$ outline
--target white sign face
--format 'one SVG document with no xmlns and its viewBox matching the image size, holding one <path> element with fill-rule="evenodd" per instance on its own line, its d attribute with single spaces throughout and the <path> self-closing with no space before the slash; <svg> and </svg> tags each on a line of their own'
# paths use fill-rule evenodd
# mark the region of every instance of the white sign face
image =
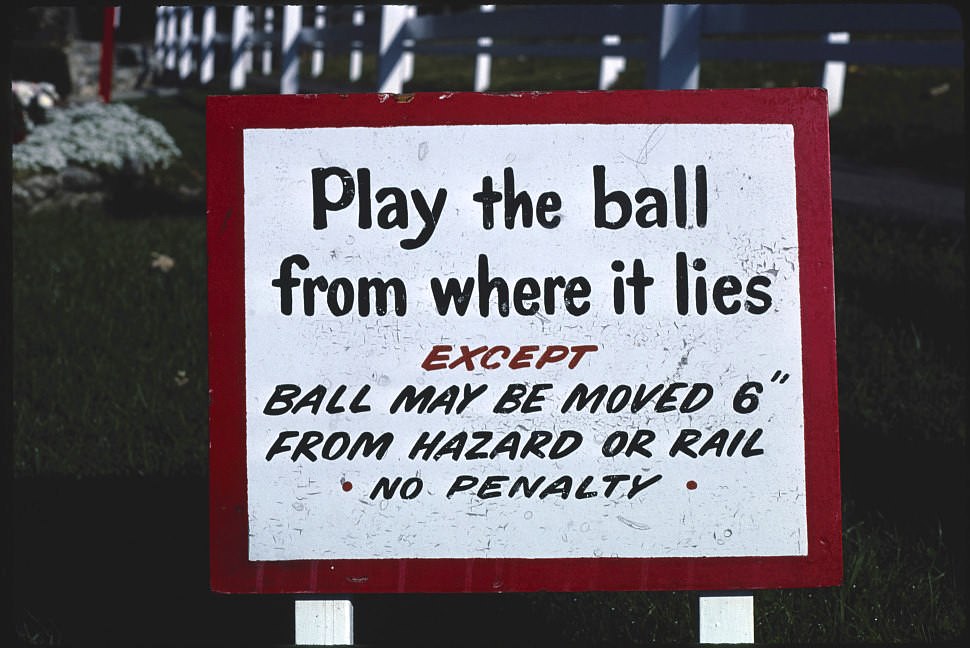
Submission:
<svg viewBox="0 0 970 648">
<path fill-rule="evenodd" d="M 807 553 L 801 328 L 793 129 L 786 124 L 510 125 L 245 129 L 244 134 L 246 399 L 249 559 L 696 557 L 799 556 Z"/>
</svg>

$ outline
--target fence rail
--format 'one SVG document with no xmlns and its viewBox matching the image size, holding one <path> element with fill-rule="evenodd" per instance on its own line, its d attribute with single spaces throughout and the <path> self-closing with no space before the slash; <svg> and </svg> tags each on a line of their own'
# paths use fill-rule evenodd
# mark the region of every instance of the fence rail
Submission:
<svg viewBox="0 0 970 648">
<path fill-rule="evenodd" d="M 167 77 L 183 82 L 213 83 L 217 49 L 223 51 L 231 90 L 243 90 L 257 55 L 263 76 L 278 74 L 281 94 L 300 92 L 299 63 L 301 58 L 312 57 L 311 77 L 321 76 L 327 53 L 349 52 L 348 80 L 360 80 L 362 53 L 376 54 L 378 65 L 376 91 L 399 93 L 412 76 L 415 55 L 460 55 L 474 57 L 476 91 L 488 90 L 492 56 L 600 58 L 600 77 L 589 86 L 604 89 L 613 84 L 628 58 L 646 62 L 644 88 L 698 88 L 700 62 L 705 59 L 810 62 L 825 70 L 820 80 L 830 91 L 831 110 L 839 109 L 845 64 L 963 66 L 962 25 L 957 11 L 945 5 L 909 4 L 861 5 L 550 5 L 501 7 L 490 5 L 454 13 L 430 14 L 417 5 L 355 6 L 258 6 L 158 7 L 156 11 L 155 62 Z M 216 31 L 219 15 L 232 29 Z"/>
</svg>

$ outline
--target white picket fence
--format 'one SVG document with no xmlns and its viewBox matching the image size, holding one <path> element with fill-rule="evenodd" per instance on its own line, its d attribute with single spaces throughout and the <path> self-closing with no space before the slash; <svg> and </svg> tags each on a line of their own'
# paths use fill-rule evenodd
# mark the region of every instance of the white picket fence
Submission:
<svg viewBox="0 0 970 648">
<path fill-rule="evenodd" d="M 831 113 L 841 105 L 846 64 L 963 66 L 963 46 L 960 16 L 951 6 L 926 4 L 836 5 L 516 5 L 510 6 L 480 5 L 477 10 L 435 14 L 421 12 L 419 5 L 352 6 L 159 6 L 156 11 L 155 60 L 167 76 L 208 85 L 215 77 L 216 47 L 226 48 L 230 90 L 244 90 L 258 54 L 262 76 L 278 75 L 280 94 L 300 92 L 300 55 L 309 53 L 311 78 L 323 74 L 326 52 L 350 52 L 347 80 L 360 81 L 364 51 L 377 54 L 378 68 L 375 91 L 399 93 L 413 76 L 416 55 L 466 55 L 474 58 L 474 90 L 488 90 L 492 56 L 573 57 L 600 59 L 599 79 L 589 85 L 604 90 L 613 84 L 630 57 L 646 62 L 644 87 L 662 89 L 697 88 L 702 59 L 818 62 L 821 82 L 829 91 Z M 231 14 L 231 30 L 217 32 L 217 15 Z M 922 39 L 929 32 L 941 37 Z M 880 34 L 881 38 L 864 38 L 868 34 Z"/>
</svg>

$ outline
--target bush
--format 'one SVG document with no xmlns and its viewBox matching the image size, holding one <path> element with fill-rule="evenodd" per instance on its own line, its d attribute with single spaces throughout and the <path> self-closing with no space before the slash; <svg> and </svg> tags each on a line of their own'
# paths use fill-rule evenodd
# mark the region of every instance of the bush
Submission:
<svg viewBox="0 0 970 648">
<path fill-rule="evenodd" d="M 15 174 L 19 175 L 46 172 L 58 172 L 69 166 L 79 166 L 109 175 L 124 173 L 144 174 L 149 171 L 166 168 L 182 154 L 171 136 L 160 123 L 142 116 L 125 104 L 88 103 L 50 112 L 50 123 L 35 128 L 27 139 L 13 148 L 12 157 Z"/>
</svg>

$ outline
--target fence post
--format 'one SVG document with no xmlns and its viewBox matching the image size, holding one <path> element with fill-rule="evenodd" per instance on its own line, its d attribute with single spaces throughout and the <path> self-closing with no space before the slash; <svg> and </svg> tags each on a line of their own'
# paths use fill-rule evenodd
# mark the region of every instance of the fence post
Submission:
<svg viewBox="0 0 970 648">
<path fill-rule="evenodd" d="M 402 79 L 405 84 L 413 78 L 414 70 L 414 53 L 410 49 L 414 44 L 414 39 L 404 39 L 403 43 L 404 49 L 402 56 Z M 411 20 L 417 16 L 417 5 L 407 5 L 406 20 Z"/>
<path fill-rule="evenodd" d="M 230 50 L 231 54 L 229 90 L 240 90 L 245 87 L 246 71 L 246 62 L 247 46 L 246 39 L 249 26 L 249 7 L 238 5 L 233 7 L 233 12 Z"/>
<path fill-rule="evenodd" d="M 244 57 L 244 65 L 246 74 L 252 74 L 254 71 L 254 55 L 255 43 L 252 35 L 255 33 L 256 7 L 252 6 L 246 6 L 245 23 L 244 33 L 248 39 Z"/>
<path fill-rule="evenodd" d="M 614 84 L 625 67 L 626 57 L 605 55 L 601 58 L 598 88 L 601 90 L 606 90 Z M 622 38 L 618 35 L 612 34 L 602 36 L 602 44 L 605 46 L 613 46 L 620 45 Z"/>
<path fill-rule="evenodd" d="M 283 8 L 281 40 L 282 62 L 282 70 L 280 84 L 280 94 L 295 94 L 299 92 L 299 71 L 300 33 L 302 25 L 302 6 L 296 5 L 287 5 Z"/>
<path fill-rule="evenodd" d="M 325 599 L 323 600 L 295 600 L 295 645 L 353 645 L 353 609 L 351 600 Z"/>
<path fill-rule="evenodd" d="M 200 83 L 204 85 L 208 84 L 214 78 L 214 71 L 215 55 L 213 42 L 215 33 L 216 21 L 216 8 L 213 6 L 207 6 L 204 10 L 202 22 L 202 26 L 200 46 Z"/>
<path fill-rule="evenodd" d="M 182 7 L 179 46 L 179 78 L 183 81 L 190 75 L 193 62 L 191 46 L 191 40 L 193 33 L 193 9 L 190 7 Z"/>
<path fill-rule="evenodd" d="M 272 44 L 271 40 L 264 41 L 262 59 L 262 74 L 266 76 L 270 75 L 272 70 Z M 264 11 L 263 28 L 263 32 L 267 37 L 272 36 L 273 28 L 274 9 L 271 7 L 266 7 Z"/>
<path fill-rule="evenodd" d="M 383 5 L 380 33 L 378 72 L 378 92 L 387 93 L 402 93 L 404 84 L 403 37 L 408 15 L 408 7 L 397 5 Z"/>
<path fill-rule="evenodd" d="M 362 72 L 362 45 L 361 41 L 355 39 L 352 43 L 349 64 L 349 82 L 355 82 L 361 78 Z M 356 26 L 360 26 L 364 24 L 365 18 L 365 12 L 363 7 L 358 5 L 354 7 L 352 15 L 352 24 Z"/>
<path fill-rule="evenodd" d="M 484 52 L 479 52 L 476 56 L 474 79 L 474 91 L 479 92 L 487 91 L 490 86 L 490 77 L 492 57 L 490 53 Z M 477 44 L 480 48 L 490 48 L 493 43 L 492 37 L 488 36 L 478 37 Z M 495 11 L 495 4 L 489 5 L 480 5 L 480 13 L 491 13 Z"/>
<path fill-rule="evenodd" d="M 165 54 L 164 69 L 165 73 L 176 70 L 176 42 L 177 26 L 176 7 L 169 5 L 166 9 L 167 17 L 166 28 L 165 45 L 166 49 Z"/>
<path fill-rule="evenodd" d="M 697 89 L 699 81 L 699 57 L 700 31 L 703 8 L 699 5 L 672 5 L 666 4 L 658 6 L 659 14 L 659 33 L 655 33 L 653 51 L 655 55 L 653 59 L 647 61 L 646 87 L 656 89 Z"/>
<path fill-rule="evenodd" d="M 716 595 L 700 595 L 699 600 L 699 644 L 733 644 L 754 643 L 754 619 L 753 596 L 745 592 L 733 592 Z"/>
<path fill-rule="evenodd" d="M 103 9 L 103 29 L 101 47 L 99 83 L 99 93 L 103 102 L 108 103 L 111 99 L 113 76 L 114 48 L 115 14 L 116 8 L 112 6 Z"/>
<path fill-rule="evenodd" d="M 159 5 L 156 9 L 156 18 L 154 48 L 154 60 L 156 69 L 162 66 L 164 59 L 165 51 L 164 47 L 165 43 L 166 25 L 166 13 L 167 7 Z"/>
<path fill-rule="evenodd" d="M 830 117 L 835 115 L 841 110 L 844 93 L 844 89 L 846 74 L 846 63 L 842 61 L 826 61 L 823 69 L 821 85 L 827 90 L 828 102 L 828 112 Z M 826 38 L 828 43 L 846 44 L 850 42 L 850 34 L 846 32 L 834 32 L 828 34 Z"/>
<path fill-rule="evenodd" d="M 311 75 L 315 78 L 319 77 L 323 72 L 324 68 L 324 51 L 322 47 L 314 46 L 314 50 L 312 54 L 311 63 Z M 326 27 L 326 7 L 322 5 L 315 6 L 314 29 L 321 30 Z"/>
</svg>

